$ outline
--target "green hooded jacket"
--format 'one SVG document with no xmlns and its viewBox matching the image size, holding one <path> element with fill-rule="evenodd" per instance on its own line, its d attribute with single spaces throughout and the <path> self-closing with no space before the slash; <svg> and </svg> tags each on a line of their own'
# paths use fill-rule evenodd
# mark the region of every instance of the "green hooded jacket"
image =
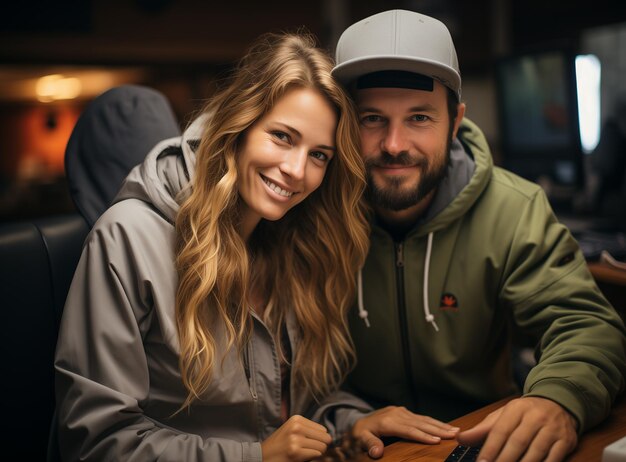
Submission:
<svg viewBox="0 0 626 462">
<path fill-rule="evenodd" d="M 446 186 L 440 187 L 425 217 L 398 243 L 373 220 L 370 253 L 359 277 L 359 309 L 351 310 L 350 323 L 357 354 L 357 365 L 350 375 L 346 386 L 375 406 L 402 405 L 418 413 L 447 421 L 503 397 L 521 392 L 513 377 L 511 351 L 514 335 L 521 333 L 536 340 L 537 365 L 527 375 L 522 394 L 550 398 L 571 412 L 578 421 L 580 433 L 597 424 L 606 417 L 616 396 L 624 389 L 626 370 L 626 336 L 623 322 L 596 286 L 578 245 L 566 227 L 557 221 L 540 187 L 494 165 L 483 133 L 466 118 L 459 129 L 457 150 L 463 159 L 450 164 Z"/>
</svg>

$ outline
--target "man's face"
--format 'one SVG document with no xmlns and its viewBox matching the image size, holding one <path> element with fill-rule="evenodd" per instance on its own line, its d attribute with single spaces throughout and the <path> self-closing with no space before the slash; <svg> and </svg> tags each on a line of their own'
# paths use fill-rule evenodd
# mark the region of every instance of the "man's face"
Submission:
<svg viewBox="0 0 626 462">
<path fill-rule="evenodd" d="M 464 114 L 461 110 L 451 129 L 447 103 L 447 89 L 441 84 L 435 81 L 433 92 L 400 88 L 373 88 L 357 90 L 355 97 L 359 112 L 361 149 L 367 170 L 369 199 L 375 207 L 397 211 L 404 210 L 418 203 L 437 187 L 445 175 L 449 159 L 450 143 Z"/>
</svg>

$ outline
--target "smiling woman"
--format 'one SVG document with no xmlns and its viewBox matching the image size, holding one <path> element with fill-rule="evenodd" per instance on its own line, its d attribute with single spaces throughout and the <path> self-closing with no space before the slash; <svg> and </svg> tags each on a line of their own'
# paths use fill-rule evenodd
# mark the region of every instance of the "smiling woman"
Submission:
<svg viewBox="0 0 626 462">
<path fill-rule="evenodd" d="M 334 108 L 318 90 L 298 87 L 288 91 L 266 115 L 249 128 L 243 140 L 237 162 L 239 195 L 243 198 L 242 223 L 242 235 L 248 237 L 261 219 L 278 220 L 291 208 L 302 201 L 321 185 L 328 163 L 332 158 L 337 119 Z"/>
<path fill-rule="evenodd" d="M 358 128 L 352 104 L 330 74 L 332 62 L 307 35 L 265 35 L 255 43 L 226 84 L 181 137 L 163 141 L 131 172 L 112 206 L 98 220 L 88 238 L 64 310 L 56 356 L 57 397 L 61 454 L 67 460 L 240 460 L 286 460 L 289 440 L 289 461 L 309 460 L 322 454 L 333 439 L 371 409 L 365 403 L 337 388 L 354 360 L 345 316 L 354 295 L 356 270 L 364 263 L 369 233 L 360 200 L 365 184 L 364 168 L 357 148 Z"/>
</svg>

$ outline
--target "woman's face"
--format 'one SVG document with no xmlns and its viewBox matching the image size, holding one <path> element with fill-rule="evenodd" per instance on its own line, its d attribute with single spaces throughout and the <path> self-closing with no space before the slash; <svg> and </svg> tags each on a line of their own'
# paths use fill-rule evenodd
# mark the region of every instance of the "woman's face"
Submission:
<svg viewBox="0 0 626 462">
<path fill-rule="evenodd" d="M 337 123 L 337 117 L 330 103 L 316 90 L 308 88 L 295 88 L 288 91 L 267 114 L 252 125 L 245 134 L 238 155 L 237 163 L 238 171 L 238 191 L 244 202 L 243 219 L 243 235 L 246 239 L 261 219 L 277 220 L 284 216 L 286 212 L 299 203 L 320 186 L 329 162 L 335 154 L 335 135 Z"/>
</svg>

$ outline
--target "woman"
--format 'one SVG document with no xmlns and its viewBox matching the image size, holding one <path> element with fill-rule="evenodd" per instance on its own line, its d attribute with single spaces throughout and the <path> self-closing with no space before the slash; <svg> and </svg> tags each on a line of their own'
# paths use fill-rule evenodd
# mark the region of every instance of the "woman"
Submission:
<svg viewBox="0 0 626 462">
<path fill-rule="evenodd" d="M 349 99 L 330 76 L 331 62 L 307 35 L 265 35 L 248 51 L 225 88 L 217 94 L 183 136 L 159 143 L 127 178 L 114 203 L 97 222 L 86 241 L 64 310 L 55 363 L 60 448 L 64 460 L 228 460 L 305 461 L 322 455 L 334 437 L 349 430 L 369 449 L 381 434 L 416 438 L 413 416 L 401 409 L 391 408 L 364 415 L 371 410 L 365 403 L 337 389 L 354 358 L 344 315 L 354 296 L 354 274 L 365 258 L 368 232 L 360 201 L 364 185 L 363 169 L 356 145 L 358 127 Z"/>
</svg>

